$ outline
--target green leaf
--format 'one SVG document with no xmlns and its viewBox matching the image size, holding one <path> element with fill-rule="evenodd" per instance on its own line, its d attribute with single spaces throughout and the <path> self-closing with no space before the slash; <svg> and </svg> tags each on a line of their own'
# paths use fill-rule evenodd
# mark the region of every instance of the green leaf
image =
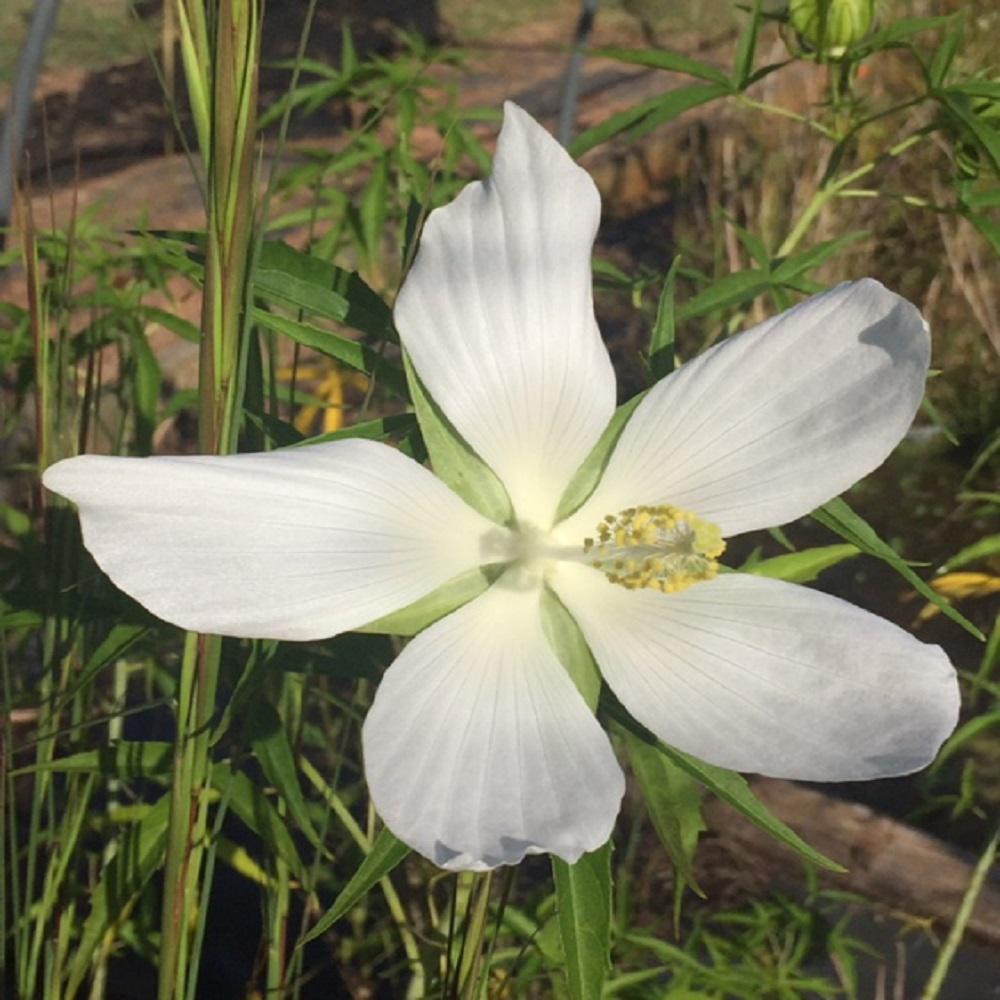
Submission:
<svg viewBox="0 0 1000 1000">
<path fill-rule="evenodd" d="M 245 710 L 243 728 L 244 736 L 250 743 L 265 775 L 287 807 L 289 814 L 314 846 L 320 847 L 321 843 L 310 818 L 307 805 L 299 782 L 296 762 L 283 721 L 277 711 L 265 698 L 265 692 L 259 689 Z"/>
<path fill-rule="evenodd" d="M 610 459 L 611 454 L 629 418 L 646 393 L 641 393 L 617 408 L 601 437 L 568 484 L 558 506 L 556 520 L 561 521 L 580 508 L 595 489 Z"/>
<path fill-rule="evenodd" d="M 513 519 L 513 511 L 504 486 L 493 472 L 460 436 L 430 397 L 408 359 L 404 357 L 405 370 L 414 409 L 435 474 L 472 507 L 497 524 L 510 523 Z"/>
<path fill-rule="evenodd" d="M 543 629 L 557 657 L 567 671 L 589 707 L 595 710 L 599 700 L 602 682 L 601 676 L 589 648 L 573 618 L 555 594 L 547 587 L 543 590 L 541 602 L 541 613 Z"/>
<path fill-rule="evenodd" d="M 97 750 L 85 751 L 53 759 L 42 764 L 30 765 L 13 772 L 17 774 L 39 771 L 53 771 L 65 773 L 93 773 L 124 779 L 168 774 L 172 766 L 174 748 L 172 743 L 153 741 L 122 741 L 114 742 Z"/>
<path fill-rule="evenodd" d="M 879 50 L 900 46 L 915 34 L 941 27 L 951 22 L 955 14 L 928 17 L 891 19 L 886 25 L 853 48 L 852 55 L 859 60 L 864 56 Z"/>
<path fill-rule="evenodd" d="M 689 774 L 720 798 L 738 810 L 752 822 L 780 842 L 796 851 L 802 858 L 827 870 L 842 873 L 845 869 L 810 846 L 789 827 L 771 813 L 755 795 L 746 780 L 740 774 L 714 766 L 662 743 L 657 743 L 657 748 L 677 766 Z"/>
<path fill-rule="evenodd" d="M 694 861 L 700 833 L 705 830 L 701 807 L 702 785 L 687 772 L 674 764 L 658 748 L 626 730 L 624 736 L 633 771 L 637 779 L 649 813 L 661 842 L 669 854 L 677 874 L 678 889 L 689 884 L 699 895 L 704 896 L 695 878 Z"/>
<path fill-rule="evenodd" d="M 395 365 L 384 359 L 374 348 L 305 322 L 288 318 L 256 306 L 252 312 L 254 322 L 283 335 L 303 345 L 314 349 L 368 375 L 398 395 L 405 396 L 406 382 L 404 374 Z"/>
<path fill-rule="evenodd" d="M 962 549 L 945 563 L 943 569 L 947 572 L 977 561 L 1000 555 L 1000 533 L 981 538 L 976 542 Z"/>
<path fill-rule="evenodd" d="M 720 278 L 686 302 L 677 309 L 677 317 L 683 320 L 694 318 L 724 307 L 751 301 L 758 295 L 770 289 L 775 283 L 772 273 L 767 270 L 754 268 L 731 273 Z"/>
<path fill-rule="evenodd" d="M 336 430 L 306 438 L 301 437 L 288 447 L 299 447 L 331 441 L 360 438 L 381 441 L 394 437 L 405 437 L 413 434 L 419 429 L 415 415 L 410 413 L 389 415 Z"/>
<path fill-rule="evenodd" d="M 736 90 L 743 90 L 748 86 L 751 76 L 761 18 L 761 0 L 753 0 L 753 4 L 750 14 L 750 19 L 743 31 L 740 38 L 734 65 L 732 84 Z"/>
<path fill-rule="evenodd" d="M 139 821 L 124 830 L 114 854 L 104 867 L 97 885 L 90 894 L 90 909 L 73 950 L 65 996 L 75 996 L 90 971 L 93 954 L 108 932 L 123 915 L 126 909 L 161 865 L 166 843 L 170 802 L 169 793 L 162 796 Z"/>
<path fill-rule="evenodd" d="M 745 572 L 795 583 L 807 583 L 815 580 L 821 572 L 847 559 L 860 555 L 860 549 L 852 544 L 839 544 L 812 548 L 767 559 L 744 568 Z"/>
<path fill-rule="evenodd" d="M 559 927 L 565 958 L 565 969 L 570 995 L 574 1000 L 600 1000 L 610 967 L 610 945 L 612 906 L 611 846 L 610 841 L 596 851 L 586 854 L 571 866 L 553 855 L 552 864 L 555 883 Z"/>
<path fill-rule="evenodd" d="M 871 526 L 851 509 L 843 498 L 835 498 L 811 513 L 814 519 L 863 551 L 880 559 L 888 564 L 924 597 L 968 632 L 980 640 L 985 641 L 983 633 L 922 579 L 914 571 L 894 549 L 881 539 Z"/>
<path fill-rule="evenodd" d="M 867 231 L 852 231 L 840 237 L 818 243 L 799 254 L 776 261 L 772 273 L 773 281 L 779 283 L 789 283 L 820 266 L 847 246 L 867 236 Z"/>
<path fill-rule="evenodd" d="M 283 819 L 274 806 L 246 774 L 234 770 L 226 763 L 220 762 L 213 765 L 211 773 L 211 784 L 224 796 L 228 796 L 230 810 L 261 838 L 266 847 L 282 858 L 297 879 L 308 885 L 310 873 L 302 861 Z"/>
<path fill-rule="evenodd" d="M 971 99 L 960 91 L 948 89 L 937 92 L 937 96 L 943 107 L 947 109 L 955 121 L 963 126 L 991 160 L 994 171 L 1000 173 L 1000 132 L 982 118 L 975 110 Z"/>
<path fill-rule="evenodd" d="M 362 863 L 335 900 L 333 904 L 302 939 L 297 947 L 300 947 L 324 933 L 334 924 L 343 917 L 380 881 L 384 878 L 408 856 L 410 848 L 397 838 L 387 828 L 383 828 Z"/>
<path fill-rule="evenodd" d="M 945 35 L 943 40 L 936 50 L 928 71 L 929 84 L 934 88 L 939 88 L 944 84 L 962 39 L 963 31 L 963 22 L 959 19 L 952 28 Z"/>
<path fill-rule="evenodd" d="M 728 87 L 728 78 L 723 71 L 711 65 L 682 54 L 665 50 L 641 49 L 629 49 L 610 47 L 591 50 L 589 55 L 662 70 L 683 73 Z"/>
<path fill-rule="evenodd" d="M 957 729 L 943 744 L 931 768 L 929 773 L 933 775 L 939 771 L 945 763 L 967 744 L 974 740 L 980 735 L 995 726 L 1000 725 L 1000 710 L 993 710 L 976 716 Z"/>
<path fill-rule="evenodd" d="M 401 609 L 358 628 L 352 631 L 363 633 L 413 636 L 438 619 L 462 606 L 486 590 L 495 577 L 493 572 L 483 566 L 466 572 L 428 595 Z"/>
<path fill-rule="evenodd" d="M 675 89 L 611 116 L 603 122 L 582 132 L 574 139 L 569 148 L 571 155 L 577 158 L 592 148 L 628 130 L 632 130 L 633 137 L 637 137 L 650 129 L 666 122 L 695 107 L 731 93 L 730 85 L 712 84 L 696 84 Z"/>
<path fill-rule="evenodd" d="M 675 351 L 674 347 L 676 326 L 675 303 L 675 289 L 676 273 L 680 258 L 679 254 L 674 259 L 667 273 L 660 296 L 649 348 L 649 361 L 652 378 L 657 381 L 673 371 L 675 364 Z"/>
<path fill-rule="evenodd" d="M 328 318 L 380 339 L 396 340 L 390 307 L 354 272 L 346 271 L 322 259 L 294 249 L 281 241 L 266 241 L 262 246 L 254 280 L 254 294 L 268 301 L 302 310 L 307 313 Z"/>
<path fill-rule="evenodd" d="M 74 678 L 74 688 L 78 690 L 83 688 L 92 678 L 111 662 L 122 656 L 129 648 L 149 631 L 148 625 L 121 624 L 113 627 L 105 638 L 92 653 L 83 667 Z"/>
<path fill-rule="evenodd" d="M 752 822 L 780 842 L 791 848 L 808 861 L 830 871 L 841 872 L 846 870 L 810 846 L 789 827 L 771 813 L 755 795 L 746 781 L 740 774 L 709 764 L 657 740 L 655 736 L 633 718 L 605 687 L 601 707 L 621 728 L 653 746 L 672 763 L 743 814 Z"/>
</svg>

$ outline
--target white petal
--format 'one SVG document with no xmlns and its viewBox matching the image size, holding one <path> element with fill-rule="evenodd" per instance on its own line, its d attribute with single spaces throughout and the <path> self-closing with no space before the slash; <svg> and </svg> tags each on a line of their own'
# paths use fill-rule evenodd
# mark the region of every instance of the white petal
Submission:
<svg viewBox="0 0 1000 1000">
<path fill-rule="evenodd" d="M 483 553 L 495 533 L 503 532 L 471 509 L 426 470 L 390 447 L 367 441 L 350 440 L 266 453 L 218 457 L 114 458 L 88 455 L 60 462 L 45 471 L 44 485 L 78 504 L 85 545 L 114 583 L 160 617 L 191 630 L 238 636 L 304 640 L 325 637 L 354 628 L 409 604 L 462 572 L 488 560 Z"/>
<path fill-rule="evenodd" d="M 573 534 L 588 534 L 603 515 L 639 504 L 673 504 L 717 523 L 725 536 L 788 522 L 832 498 L 882 463 L 905 433 L 922 398 L 930 353 L 929 334 L 916 307 L 868 279 L 840 286 L 704 353 L 655 386 L 634 412 L 621 437 L 596 492 L 572 520 Z"/>
<path fill-rule="evenodd" d="M 423 230 L 419 251 L 395 305 L 396 326 L 422 380 L 453 425 L 505 483 L 518 517 L 547 529 L 563 490 L 603 430 L 615 406 L 614 375 L 593 314 L 591 287 L 591 250 L 600 215 L 599 194 L 590 178 L 539 124 L 508 101 L 490 179 L 468 185 L 452 203 L 431 213 Z"/>
<path fill-rule="evenodd" d="M 441 868 L 482 870 L 519 861 L 527 854 L 551 852 L 570 862 L 603 844 L 611 834 L 625 783 L 606 736 L 549 646 L 540 625 L 538 588 L 519 589 L 505 576 L 482 596 L 433 625 L 410 642 L 384 676 L 363 728 L 365 771 L 374 804 L 391 831 Z"/>
<path fill-rule="evenodd" d="M 958 720 L 959 696 L 956 674 L 941 648 L 923 644 L 893 624 L 838 599 L 807 588 L 744 574 L 727 574 L 670 596 L 649 590 L 627 591 L 585 566 L 563 566 L 553 584 L 577 620 L 609 685 L 634 717 L 664 741 L 716 765 L 778 777 L 822 781 L 863 780 L 912 772 L 930 763 Z"/>
</svg>

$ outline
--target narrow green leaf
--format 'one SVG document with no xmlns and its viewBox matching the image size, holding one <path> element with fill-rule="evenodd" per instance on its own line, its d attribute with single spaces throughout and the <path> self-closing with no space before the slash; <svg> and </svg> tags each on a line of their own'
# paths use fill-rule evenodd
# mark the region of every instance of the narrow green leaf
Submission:
<svg viewBox="0 0 1000 1000">
<path fill-rule="evenodd" d="M 649 361 L 651 374 L 654 382 L 659 380 L 673 371 L 675 364 L 675 340 L 676 324 L 675 293 L 676 273 L 680 258 L 679 254 L 674 259 L 667 273 L 660 296 L 649 348 Z"/>
<path fill-rule="evenodd" d="M 702 785 L 687 772 L 674 764 L 656 747 L 626 730 L 624 734 L 630 761 L 655 829 L 675 868 L 680 889 L 686 882 L 700 895 L 705 896 L 697 883 L 694 870 L 694 861 L 700 833 L 705 830 L 701 807 Z"/>
<path fill-rule="evenodd" d="M 170 801 L 169 793 L 161 797 L 139 821 L 124 830 L 114 854 L 104 867 L 97 885 L 90 894 L 90 909 L 75 945 L 69 971 L 66 996 L 75 996 L 90 971 L 93 954 L 108 932 L 123 915 L 125 910 L 161 865 L 166 843 Z"/>
<path fill-rule="evenodd" d="M 749 302 L 776 284 L 773 275 L 767 270 L 754 268 L 731 273 L 718 279 L 686 302 L 677 308 L 677 318 L 684 320 L 694 318 L 718 309 Z"/>
<path fill-rule="evenodd" d="M 85 751 L 53 759 L 42 764 L 27 766 L 11 773 L 17 774 L 39 771 L 52 771 L 64 773 L 94 773 L 124 779 L 169 774 L 173 759 L 173 744 L 159 741 L 122 741 L 114 742 L 97 750 Z"/>
<path fill-rule="evenodd" d="M 303 345 L 314 349 L 372 377 L 398 395 L 406 395 L 405 375 L 394 365 L 385 359 L 373 348 L 328 330 L 256 307 L 252 311 L 254 322 L 283 335 Z"/>
<path fill-rule="evenodd" d="M 951 115 L 954 120 L 965 128 L 990 159 L 994 171 L 1000 174 L 1000 132 L 977 113 L 970 98 L 965 94 L 956 90 L 949 89 L 936 92 L 941 104 Z"/>
<path fill-rule="evenodd" d="M 806 583 L 814 581 L 822 571 L 860 554 L 860 549 L 852 544 L 840 544 L 812 548 L 782 555 L 757 562 L 751 566 L 745 567 L 744 571 L 759 575 L 794 583 Z"/>
<path fill-rule="evenodd" d="M 596 146 L 630 129 L 633 137 L 637 137 L 650 129 L 666 122 L 693 108 L 732 93 L 729 84 L 696 84 L 675 89 L 618 113 L 579 134 L 569 146 L 570 154 L 577 158 Z"/>
<path fill-rule="evenodd" d="M 943 744 L 929 772 L 932 775 L 938 772 L 948 760 L 954 756 L 958 751 L 983 733 L 996 726 L 1000 725 L 1000 710 L 986 712 L 971 719 L 955 731 Z"/>
<path fill-rule="evenodd" d="M 380 339 L 396 340 L 390 307 L 355 273 L 339 268 L 325 260 L 294 249 L 281 241 L 266 241 L 262 246 L 258 265 L 254 277 L 254 294 L 269 301 L 300 309 L 307 313 L 328 318 Z"/>
<path fill-rule="evenodd" d="M 287 807 L 289 814 L 313 845 L 319 847 L 321 843 L 310 818 L 306 801 L 299 783 L 297 765 L 282 719 L 275 709 L 265 698 L 265 693 L 259 689 L 245 709 L 243 728 L 244 736 L 250 743 L 265 775 Z"/>
<path fill-rule="evenodd" d="M 551 590 L 545 588 L 542 595 L 541 612 L 543 629 L 557 657 L 567 671 L 589 707 L 595 710 L 599 700 L 602 682 L 601 676 L 588 646 L 571 614 Z"/>
<path fill-rule="evenodd" d="M 1000 555 L 1000 533 L 981 538 L 976 542 L 964 548 L 946 562 L 943 568 L 947 572 L 980 560 Z"/>
<path fill-rule="evenodd" d="M 735 59 L 732 81 L 732 86 L 737 90 L 743 90 L 748 86 L 752 74 L 758 34 L 761 20 L 761 0 L 754 0 L 750 13 L 750 19 L 741 34 Z"/>
<path fill-rule="evenodd" d="M 836 498 L 811 513 L 812 518 L 869 554 L 875 556 L 888 564 L 925 598 L 940 609 L 944 614 L 981 641 L 986 641 L 983 633 L 922 579 L 891 546 L 884 542 L 867 522 L 853 511 L 843 498 Z"/>
<path fill-rule="evenodd" d="M 840 237 L 818 243 L 801 253 L 774 262 L 772 277 L 775 282 L 788 283 L 820 266 L 843 249 L 868 235 L 866 231 L 857 230 Z"/>
<path fill-rule="evenodd" d="M 505 489 L 495 474 L 458 434 L 424 388 L 411 363 L 404 355 L 405 372 L 414 409 L 435 474 L 468 503 L 486 517 L 498 524 L 504 524 L 513 520 L 513 511 Z"/>
<path fill-rule="evenodd" d="M 360 438 L 380 441 L 395 437 L 404 437 L 412 434 L 419 429 L 415 415 L 410 413 L 393 414 L 308 438 L 301 438 L 289 447 L 299 447 L 331 441 Z"/>
<path fill-rule="evenodd" d="M 568 484 L 560 501 L 556 517 L 557 521 L 563 520 L 579 508 L 593 492 L 601 478 L 616 444 L 629 418 L 646 393 L 641 393 L 617 408 L 601 437 Z"/>
<path fill-rule="evenodd" d="M 610 943 L 612 912 L 611 846 L 609 842 L 597 850 L 585 855 L 572 865 L 552 856 L 552 865 L 555 883 L 559 927 L 565 958 L 565 969 L 570 995 L 574 1000 L 600 1000 L 610 967 Z"/>
<path fill-rule="evenodd" d="M 105 638 L 92 653 L 79 673 L 74 678 L 74 687 L 79 690 L 111 662 L 122 656 L 129 648 L 149 631 L 148 625 L 121 624 L 112 628 Z"/>
<path fill-rule="evenodd" d="M 344 916 L 380 881 L 384 878 L 408 856 L 410 849 L 385 827 L 377 837 L 365 859 L 326 912 L 300 941 L 299 947 L 320 936 Z"/>
<path fill-rule="evenodd" d="M 259 836 L 267 848 L 273 851 L 285 861 L 296 878 L 305 883 L 309 882 L 309 873 L 302 861 L 283 819 L 273 805 L 245 773 L 233 770 L 227 763 L 220 762 L 213 765 L 210 783 L 224 796 L 228 796 L 229 808 L 251 829 Z"/>
<path fill-rule="evenodd" d="M 725 73 L 716 67 L 677 52 L 655 49 L 629 49 L 609 47 L 591 50 L 590 55 L 597 57 L 612 59 L 626 63 L 685 74 L 727 86 L 729 82 Z"/>
<path fill-rule="evenodd" d="M 928 78 L 932 88 L 939 88 L 944 84 L 962 40 L 963 30 L 963 22 L 959 19 L 945 35 L 943 40 L 936 50 L 928 70 Z"/>
</svg>

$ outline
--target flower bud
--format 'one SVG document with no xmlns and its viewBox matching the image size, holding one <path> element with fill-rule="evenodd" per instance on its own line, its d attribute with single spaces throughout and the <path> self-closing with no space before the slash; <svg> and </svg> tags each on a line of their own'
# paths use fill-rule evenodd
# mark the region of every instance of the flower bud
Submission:
<svg viewBox="0 0 1000 1000">
<path fill-rule="evenodd" d="M 863 39 L 871 28 L 874 17 L 875 0 L 790 0 L 789 7 L 790 22 L 802 40 L 810 46 L 819 56 L 832 59 L 839 59 L 854 45 Z"/>
</svg>

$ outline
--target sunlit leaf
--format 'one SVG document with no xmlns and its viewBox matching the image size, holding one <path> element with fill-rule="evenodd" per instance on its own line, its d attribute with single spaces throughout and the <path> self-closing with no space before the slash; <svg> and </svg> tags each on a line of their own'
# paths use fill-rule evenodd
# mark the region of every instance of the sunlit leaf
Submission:
<svg viewBox="0 0 1000 1000">
<path fill-rule="evenodd" d="M 609 842 L 597 850 L 582 856 L 573 866 L 553 856 L 552 865 L 555 883 L 558 921 L 564 956 L 564 969 L 571 997 L 575 1000 L 600 1000 L 610 967 L 610 944 L 612 905 L 611 846 Z"/>
<path fill-rule="evenodd" d="M 321 935 L 342 918 L 379 882 L 404 860 L 410 852 L 410 848 L 392 834 L 388 829 L 384 828 L 376 839 L 365 859 L 331 906 L 301 940 L 301 946 Z"/>
</svg>

